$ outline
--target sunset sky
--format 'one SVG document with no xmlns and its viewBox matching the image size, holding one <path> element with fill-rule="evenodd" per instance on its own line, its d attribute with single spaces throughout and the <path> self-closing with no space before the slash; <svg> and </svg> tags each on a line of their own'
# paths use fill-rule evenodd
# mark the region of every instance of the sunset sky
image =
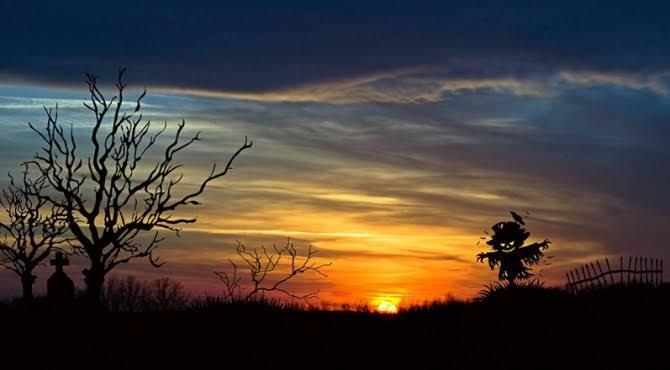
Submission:
<svg viewBox="0 0 670 370">
<path fill-rule="evenodd" d="M 0 171 L 15 171 L 40 148 L 26 122 L 45 123 L 43 107 L 59 107 L 59 117 L 84 136 L 93 123 L 82 103 L 86 98 L 83 72 L 93 72 L 105 84 L 113 82 L 118 66 L 128 66 L 127 80 L 134 98 L 147 86 L 144 117 L 173 128 L 184 118 L 189 133 L 200 130 L 204 139 L 181 156 L 190 186 L 206 175 L 213 161 L 223 163 L 248 135 L 255 145 L 239 157 L 231 173 L 213 184 L 202 198 L 203 205 L 187 211 L 198 216 L 198 224 L 186 226 L 180 238 L 170 235 L 158 253 L 168 263 L 159 270 L 141 262 L 119 268 L 117 274 L 176 278 L 195 294 L 219 294 L 221 286 L 211 271 L 224 269 L 238 239 L 249 247 L 285 243 L 289 236 L 298 248 L 316 247 L 322 260 L 334 262 L 326 278 L 305 275 L 295 289 L 320 289 L 322 300 L 330 302 L 414 302 L 452 295 L 469 299 L 498 275 L 474 260 L 484 246 L 475 243 L 494 222 L 510 219 L 509 211 L 530 212 L 527 222 L 533 240 L 551 239 L 551 263 L 534 269 L 550 285 L 563 283 L 564 272 L 575 264 L 607 256 L 634 255 L 670 258 L 666 235 L 670 224 L 670 145 L 670 24 L 667 9 L 640 3 L 574 1 L 548 2 L 354 1 L 142 1 L 105 2 L 103 7 L 87 1 L 37 2 L 0 0 Z M 0 273 L 0 297 L 20 293 L 20 282 L 6 270 Z M 80 287 L 81 259 L 67 270 Z M 44 269 L 34 288 L 42 293 L 49 268 Z"/>
</svg>

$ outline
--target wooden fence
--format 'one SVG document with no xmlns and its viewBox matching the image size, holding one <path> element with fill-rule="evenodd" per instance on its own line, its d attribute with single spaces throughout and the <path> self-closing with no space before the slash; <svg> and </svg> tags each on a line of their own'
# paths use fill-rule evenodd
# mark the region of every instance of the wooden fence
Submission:
<svg viewBox="0 0 670 370">
<path fill-rule="evenodd" d="M 628 257 L 627 267 L 626 268 L 624 258 L 620 256 L 619 269 L 612 269 L 609 259 L 605 257 L 604 264 L 599 261 L 591 262 L 576 268 L 566 273 L 567 282 L 566 287 L 569 291 L 575 293 L 596 288 L 618 285 L 640 285 L 659 286 L 663 284 L 663 260 L 659 258 L 635 257 Z"/>
</svg>

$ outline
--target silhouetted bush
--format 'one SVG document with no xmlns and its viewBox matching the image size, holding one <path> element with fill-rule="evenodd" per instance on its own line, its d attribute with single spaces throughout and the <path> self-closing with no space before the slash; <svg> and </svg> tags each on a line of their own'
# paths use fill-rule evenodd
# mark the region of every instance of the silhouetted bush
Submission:
<svg viewBox="0 0 670 370">
<path fill-rule="evenodd" d="M 111 312 L 138 312 L 144 309 L 146 296 L 145 286 L 133 276 L 121 277 L 113 276 L 106 281 L 102 294 L 102 300 L 106 309 Z"/>
<path fill-rule="evenodd" d="M 181 283 L 177 281 L 167 278 L 162 278 L 154 280 L 147 284 L 147 306 L 145 310 L 162 312 L 169 311 L 178 311 L 186 309 L 190 302 L 190 298 L 188 294 L 186 294 Z"/>
<path fill-rule="evenodd" d="M 156 311 L 163 312 L 182 311 L 188 309 L 190 302 L 190 298 L 185 292 L 181 283 L 177 281 L 167 278 L 158 279 L 148 282 L 139 280 L 133 276 L 128 276 L 124 277 L 110 277 L 106 282 L 102 294 L 102 301 L 105 308 L 110 312 L 137 312 Z"/>
<path fill-rule="evenodd" d="M 423 303 L 412 304 L 406 307 L 401 306 L 399 312 L 401 314 L 426 313 L 443 311 L 452 309 L 457 306 L 469 305 L 471 302 L 467 300 L 456 299 L 453 295 L 447 295 L 445 298 L 422 302 Z"/>
</svg>

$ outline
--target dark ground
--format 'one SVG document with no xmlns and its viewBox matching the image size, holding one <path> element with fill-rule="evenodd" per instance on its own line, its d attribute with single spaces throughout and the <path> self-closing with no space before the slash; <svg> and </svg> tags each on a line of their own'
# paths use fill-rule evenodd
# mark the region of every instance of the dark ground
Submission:
<svg viewBox="0 0 670 370">
<path fill-rule="evenodd" d="M 39 303 L 31 310 L 8 304 L 0 307 L 0 350 L 4 357 L 50 363 L 51 367 L 78 363 L 93 364 L 97 367 L 136 368 L 143 363 L 153 369 L 167 365 L 171 368 L 230 368 L 239 363 L 245 368 L 363 368 L 456 369 L 482 368 L 493 369 L 602 369 L 606 368 L 657 369 L 669 368 L 670 286 L 659 288 L 633 288 L 603 289 L 579 296 L 573 296 L 556 289 L 535 289 L 498 292 L 484 302 L 452 302 L 414 308 L 396 315 L 384 315 L 362 312 L 305 311 L 262 304 L 201 304 L 184 312 L 109 313 L 85 314 L 77 308 L 58 313 Z"/>
</svg>

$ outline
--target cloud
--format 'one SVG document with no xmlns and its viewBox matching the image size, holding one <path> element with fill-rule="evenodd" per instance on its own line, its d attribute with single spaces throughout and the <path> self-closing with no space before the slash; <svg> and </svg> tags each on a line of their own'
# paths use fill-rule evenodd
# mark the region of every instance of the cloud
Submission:
<svg viewBox="0 0 670 370">
<path fill-rule="evenodd" d="M 583 71 L 575 72 L 565 71 L 560 74 L 561 78 L 567 82 L 572 84 L 589 86 L 600 85 L 610 85 L 639 90 L 645 89 L 664 95 L 668 93 L 670 78 L 670 71 L 661 71 L 650 73 L 612 73 L 593 71 Z"/>
<path fill-rule="evenodd" d="M 499 92 L 508 92 L 522 96 L 544 96 L 549 94 L 541 82 L 530 80 L 520 80 L 513 77 L 471 78 L 437 76 L 417 69 L 379 74 L 346 80 L 307 85 L 277 90 L 258 92 L 231 92 L 211 90 L 163 87 L 158 87 L 156 91 L 168 93 L 187 94 L 198 96 L 248 100 L 264 102 L 324 102 L 336 104 L 363 103 L 369 102 L 388 103 L 416 103 L 433 102 L 443 100 L 445 95 L 468 91 L 489 90 Z"/>
<path fill-rule="evenodd" d="M 109 77 L 120 64 L 128 65 L 132 76 L 141 76 L 145 84 L 199 91 L 219 91 L 262 96 L 267 101 L 287 98 L 285 92 L 292 91 L 291 99 L 306 101 L 311 94 L 333 95 L 332 100 L 347 100 L 347 96 L 318 87 L 326 83 L 346 81 L 361 84 L 358 79 L 418 68 L 471 69 L 485 73 L 494 86 L 516 89 L 514 81 L 505 81 L 505 76 L 523 80 L 549 76 L 560 71 L 616 73 L 659 72 L 667 70 L 669 26 L 665 17 L 667 6 L 656 3 L 635 4 L 613 1 L 606 6 L 578 1 L 564 1 L 551 4 L 528 1 L 476 4 L 453 1 L 400 1 L 389 4 L 362 4 L 356 1 L 318 2 L 295 0 L 274 4 L 259 2 L 202 1 L 197 3 L 151 0 L 140 5 L 124 0 L 117 9 L 127 9 L 121 17 L 102 5 L 81 1 L 43 4 L 32 2 L 5 1 L 0 6 L 1 14 L 11 14 L 0 27 L 5 39 L 0 71 L 5 80 L 31 81 L 43 84 L 75 86 L 86 70 Z M 410 96 L 388 92 L 385 96 L 361 87 L 357 99 L 380 101 L 414 99 Z M 96 19 L 95 32 L 81 32 L 90 29 L 91 18 Z M 59 19 L 59 28 L 51 27 L 53 19 Z"/>
<path fill-rule="evenodd" d="M 638 90 L 645 90 L 657 94 L 666 95 L 670 87 L 670 71 L 644 72 L 602 72 L 590 70 L 575 71 L 563 70 L 538 75 L 526 76 L 522 74 L 490 75 L 470 72 L 465 74 L 461 71 L 453 71 L 425 68 L 416 68 L 386 73 L 382 73 L 338 81 L 333 81 L 259 92 L 234 92 L 228 91 L 170 87 L 154 87 L 157 92 L 172 94 L 254 101 L 268 103 L 310 103 L 319 102 L 333 104 L 377 103 L 414 104 L 439 102 L 458 94 L 486 93 L 495 94 L 510 94 L 522 97 L 539 98 L 551 98 L 561 94 L 567 89 L 581 87 L 610 86 Z"/>
</svg>

